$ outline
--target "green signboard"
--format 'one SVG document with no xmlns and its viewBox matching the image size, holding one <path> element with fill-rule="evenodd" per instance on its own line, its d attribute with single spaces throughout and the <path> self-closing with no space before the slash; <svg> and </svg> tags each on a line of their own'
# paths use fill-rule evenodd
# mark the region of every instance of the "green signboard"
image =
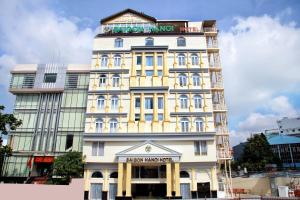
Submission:
<svg viewBox="0 0 300 200">
<path fill-rule="evenodd" d="M 119 33 L 150 33 L 167 32 L 173 32 L 174 30 L 174 26 L 172 25 L 166 25 L 164 26 L 151 26 L 147 27 L 139 26 L 130 26 L 128 27 L 116 26 L 112 28 L 110 27 L 105 27 L 104 31 L 106 32 Z"/>
</svg>

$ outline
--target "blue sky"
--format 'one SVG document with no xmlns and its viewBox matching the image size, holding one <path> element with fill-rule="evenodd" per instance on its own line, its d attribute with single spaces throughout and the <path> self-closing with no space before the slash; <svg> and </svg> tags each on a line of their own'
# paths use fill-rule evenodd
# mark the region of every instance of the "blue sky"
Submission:
<svg viewBox="0 0 300 200">
<path fill-rule="evenodd" d="M 300 1 L 294 0 L 260 0 L 228 1 L 223 0 L 213 1 L 188 0 L 184 1 L 164 0 L 111 0 L 107 1 L 95 0 L 84 1 L 54 0 L 50 1 L 34 0 L 23 1 L 13 0 L 1 0 L 0 5 L 0 90 L 1 94 L 0 103 L 6 106 L 8 112 L 12 111 L 14 97 L 7 92 L 9 83 L 9 72 L 16 63 L 46 63 L 59 56 L 65 63 L 90 63 L 90 59 L 93 36 L 97 33 L 100 19 L 127 8 L 136 9 L 159 19 L 187 19 L 191 21 L 199 21 L 207 19 L 217 19 L 220 32 L 219 43 L 221 50 L 221 55 L 224 78 L 226 100 L 229 110 L 229 125 L 231 133 L 232 145 L 246 139 L 250 132 L 276 127 L 276 120 L 286 116 L 292 117 L 299 116 L 300 104 L 300 68 L 299 64 L 300 46 Z"/>
</svg>

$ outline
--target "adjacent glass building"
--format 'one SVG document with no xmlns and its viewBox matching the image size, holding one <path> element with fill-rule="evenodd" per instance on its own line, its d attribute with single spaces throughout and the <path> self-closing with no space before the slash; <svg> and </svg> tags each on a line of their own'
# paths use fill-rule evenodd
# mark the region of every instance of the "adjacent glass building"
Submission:
<svg viewBox="0 0 300 200">
<path fill-rule="evenodd" d="M 70 65 L 48 64 L 39 64 L 25 65 L 17 65 L 11 72 L 10 92 L 16 96 L 14 111 L 15 117 L 22 120 L 22 125 L 15 130 L 10 132 L 8 136 L 8 144 L 13 148 L 13 155 L 6 159 L 3 171 L 4 181 L 22 182 L 29 177 L 42 176 L 48 173 L 53 163 L 54 157 L 70 150 L 78 151 L 82 152 L 82 138 L 84 130 L 85 118 L 85 113 L 87 102 L 87 96 L 89 80 L 89 65 Z"/>
</svg>

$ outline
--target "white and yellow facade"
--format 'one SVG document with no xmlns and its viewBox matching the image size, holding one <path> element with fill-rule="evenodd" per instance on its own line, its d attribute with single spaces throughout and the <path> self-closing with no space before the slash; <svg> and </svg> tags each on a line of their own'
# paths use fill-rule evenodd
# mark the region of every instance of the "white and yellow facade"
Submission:
<svg viewBox="0 0 300 200">
<path fill-rule="evenodd" d="M 226 123 L 226 108 L 224 100 L 221 71 L 216 40 L 217 33 L 214 21 L 195 22 L 181 21 L 161 21 L 133 10 L 129 9 L 101 20 L 102 32 L 95 37 L 94 41 L 87 106 L 83 151 L 85 158 L 85 199 L 110 199 L 155 198 L 183 198 L 216 197 L 219 189 L 218 184 L 221 180 L 218 176 L 217 169 L 218 160 L 221 159 L 219 148 L 221 146 L 223 156 L 228 144 Z M 162 24 L 172 26 L 171 31 L 166 31 L 162 28 L 158 31 L 128 31 L 113 32 L 114 27 L 144 27 L 158 27 Z M 217 138 L 220 134 L 226 137 Z"/>
</svg>

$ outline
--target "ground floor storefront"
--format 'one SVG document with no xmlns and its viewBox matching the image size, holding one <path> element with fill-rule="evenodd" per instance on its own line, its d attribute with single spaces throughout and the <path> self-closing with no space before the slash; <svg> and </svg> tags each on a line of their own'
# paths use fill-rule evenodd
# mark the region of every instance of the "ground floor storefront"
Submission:
<svg viewBox="0 0 300 200">
<path fill-rule="evenodd" d="M 183 164 L 178 162 L 174 163 L 139 164 L 127 162 L 127 163 L 110 164 L 104 165 L 88 164 L 85 171 L 85 199 L 155 199 L 176 198 L 181 199 L 202 198 L 217 197 L 218 185 L 216 175 L 216 168 L 212 165 L 203 166 L 199 167 L 199 163 L 190 164 Z"/>
<path fill-rule="evenodd" d="M 84 175 L 85 181 L 85 199 L 105 199 L 165 199 L 169 198 L 176 199 L 184 199 L 217 197 L 218 187 L 217 164 L 215 146 L 214 142 L 208 142 L 207 148 L 201 150 L 206 153 L 199 154 L 197 150 L 197 143 L 192 140 L 184 141 L 172 141 L 168 140 L 162 141 L 155 141 L 147 140 L 145 141 L 127 141 L 93 142 L 86 142 L 83 151 L 86 158 L 85 171 Z"/>
<path fill-rule="evenodd" d="M 43 155 L 13 154 L 13 155 L 6 158 L 5 159 L 4 163 L 1 170 L 2 174 L 1 181 L 5 182 L 6 183 L 23 183 L 29 180 L 30 178 L 35 177 L 47 177 L 52 171 L 55 156 L 53 155 L 46 155 L 48 156 Z"/>
</svg>

